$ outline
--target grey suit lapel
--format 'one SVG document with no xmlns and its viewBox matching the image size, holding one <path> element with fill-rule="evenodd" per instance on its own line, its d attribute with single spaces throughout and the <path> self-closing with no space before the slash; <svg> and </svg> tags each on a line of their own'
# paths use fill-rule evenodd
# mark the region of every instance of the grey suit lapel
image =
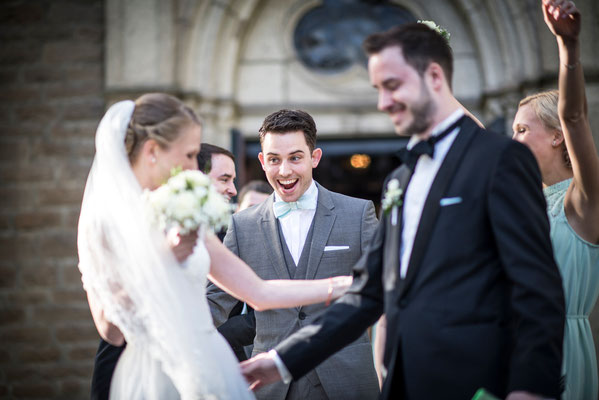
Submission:
<svg viewBox="0 0 599 400">
<path fill-rule="evenodd" d="M 282 251 L 277 220 L 274 215 L 272 206 L 274 199 L 274 193 L 263 203 L 262 207 L 260 229 L 263 240 L 262 239 L 266 257 L 272 264 L 274 270 L 279 278 L 280 279 L 292 279 L 287 269 L 285 259 Z"/>
<path fill-rule="evenodd" d="M 306 275 L 306 279 L 314 279 L 324 252 L 324 248 L 330 235 L 336 217 L 332 210 L 334 209 L 334 204 L 331 198 L 329 191 L 316 183 L 318 190 L 318 201 L 313 223 L 313 234 L 311 243 L 306 242 L 305 246 L 310 245 L 310 250 Z"/>
</svg>

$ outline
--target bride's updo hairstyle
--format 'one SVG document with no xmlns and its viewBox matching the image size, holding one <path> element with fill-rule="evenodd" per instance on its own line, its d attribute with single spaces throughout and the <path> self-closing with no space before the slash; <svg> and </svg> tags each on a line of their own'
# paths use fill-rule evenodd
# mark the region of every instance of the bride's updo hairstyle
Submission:
<svg viewBox="0 0 599 400">
<path fill-rule="evenodd" d="M 190 124 L 196 124 L 201 126 L 201 122 L 192 109 L 184 104 L 178 99 L 170 95 L 162 93 L 149 93 L 141 96 L 135 102 L 135 108 L 128 126 L 125 138 L 125 145 L 129 160 L 133 164 L 136 160 L 143 145 L 148 139 L 153 139 L 163 148 L 168 148 L 170 144 L 178 137 L 183 128 Z"/>
</svg>

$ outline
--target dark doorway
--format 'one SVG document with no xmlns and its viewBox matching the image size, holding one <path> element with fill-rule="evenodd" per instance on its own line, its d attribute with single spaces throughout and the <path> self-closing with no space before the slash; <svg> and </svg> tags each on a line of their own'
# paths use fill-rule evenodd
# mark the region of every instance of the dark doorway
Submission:
<svg viewBox="0 0 599 400">
<path fill-rule="evenodd" d="M 398 166 L 398 161 L 394 154 L 407 144 L 407 139 L 392 137 L 373 137 L 375 138 L 329 139 L 318 139 L 317 146 L 323 150 L 323 156 L 319 165 L 314 171 L 314 178 L 327 189 L 354 197 L 372 200 L 378 210 L 384 177 Z M 242 187 L 244 183 L 254 179 L 265 180 L 265 176 L 257 157 L 260 150 L 259 140 L 248 140 L 237 150 L 242 150 L 243 155 L 237 153 L 238 163 L 238 175 L 241 179 L 238 187 Z M 240 174 L 239 168 L 243 168 L 243 172 Z"/>
</svg>

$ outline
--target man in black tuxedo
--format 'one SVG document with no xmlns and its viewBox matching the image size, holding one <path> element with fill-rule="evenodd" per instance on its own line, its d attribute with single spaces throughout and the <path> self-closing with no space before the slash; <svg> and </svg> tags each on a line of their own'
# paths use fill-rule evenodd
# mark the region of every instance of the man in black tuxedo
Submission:
<svg viewBox="0 0 599 400">
<path fill-rule="evenodd" d="M 384 313 L 387 317 L 387 336 L 384 361 L 387 371 L 382 390 L 382 399 L 470 399 L 480 387 L 501 398 L 515 399 L 558 398 L 564 321 L 564 301 L 560 275 L 553 259 L 539 169 L 530 151 L 519 143 L 484 130 L 468 117 L 451 92 L 452 56 L 450 45 L 442 35 L 422 24 L 409 24 L 367 37 L 364 47 L 369 56 L 369 77 L 379 94 L 378 109 L 389 114 L 398 134 L 412 136 L 403 155 L 404 163 L 387 177 L 384 187 L 383 214 L 379 228 L 367 253 L 354 268 L 354 282 L 350 290 L 317 321 L 288 338 L 271 351 L 242 363 L 243 372 L 254 388 L 282 379 L 296 379 L 353 340 Z"/>
</svg>

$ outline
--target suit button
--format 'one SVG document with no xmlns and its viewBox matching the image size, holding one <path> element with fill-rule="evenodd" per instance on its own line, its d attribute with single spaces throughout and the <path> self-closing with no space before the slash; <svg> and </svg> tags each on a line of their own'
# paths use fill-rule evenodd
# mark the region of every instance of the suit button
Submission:
<svg viewBox="0 0 599 400">
<path fill-rule="evenodd" d="M 299 311 L 298 317 L 300 320 L 304 320 L 306 318 L 306 314 L 302 311 L 300 313 Z"/>
<path fill-rule="evenodd" d="M 399 303 L 399 307 L 402 309 L 406 308 L 408 304 L 408 301 L 405 299 L 401 299 Z"/>
</svg>

